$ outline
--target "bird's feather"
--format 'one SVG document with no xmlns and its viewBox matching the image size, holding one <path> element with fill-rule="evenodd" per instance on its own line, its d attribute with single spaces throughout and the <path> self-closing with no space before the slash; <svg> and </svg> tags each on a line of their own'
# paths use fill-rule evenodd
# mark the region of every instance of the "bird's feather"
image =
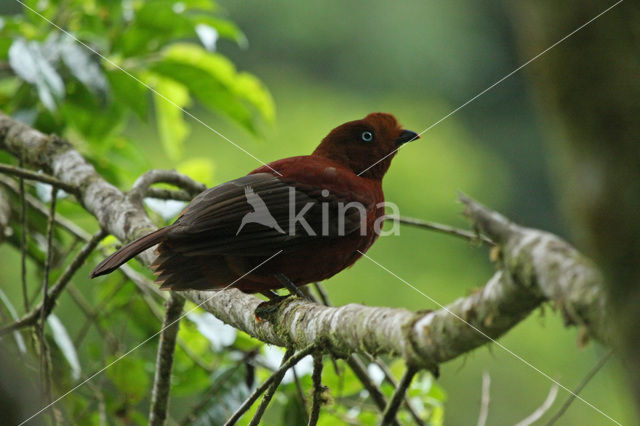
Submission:
<svg viewBox="0 0 640 426">
<path fill-rule="evenodd" d="M 345 232 L 340 231 L 338 216 L 338 202 L 348 203 L 337 195 L 322 198 L 320 193 L 284 180 L 267 173 L 257 173 L 234 180 L 208 190 L 196 197 L 175 224 L 171 231 L 166 234 L 165 241 L 172 249 L 186 256 L 194 256 L 218 254 L 223 255 L 263 256 L 272 254 L 278 250 L 293 250 L 299 245 L 314 239 L 323 238 L 334 238 L 342 235 L 348 235 L 360 228 L 360 213 L 353 208 L 346 212 L 343 228 Z M 244 216 L 258 209 L 258 205 L 265 206 L 269 213 L 285 233 L 258 223 L 247 223 L 238 235 L 236 235 Z M 294 208 L 294 216 L 309 204 L 311 205 L 303 217 L 316 235 L 311 235 L 299 222 L 295 225 L 290 233 L 291 214 L 290 208 Z M 323 235 L 323 221 L 327 221 L 327 232 Z M 251 197 L 247 189 L 247 186 L 251 186 Z M 326 204 L 324 216 L 322 203 Z M 296 200 L 289 206 L 294 196 Z"/>
</svg>

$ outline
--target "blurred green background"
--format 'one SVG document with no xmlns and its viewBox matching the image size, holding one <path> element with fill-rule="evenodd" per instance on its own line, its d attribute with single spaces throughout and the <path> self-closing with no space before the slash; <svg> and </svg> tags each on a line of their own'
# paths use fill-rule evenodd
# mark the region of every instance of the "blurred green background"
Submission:
<svg viewBox="0 0 640 426">
<path fill-rule="evenodd" d="M 210 113 L 196 104 L 193 114 L 263 161 L 309 153 L 334 126 L 378 110 L 393 113 L 406 128 L 421 132 L 528 60 L 519 54 L 509 22 L 509 8 L 500 2 L 457 0 L 446 2 L 405 1 L 401 3 L 371 2 L 271 2 L 222 0 L 218 13 L 229 18 L 245 33 L 246 41 L 219 39 L 217 49 L 237 65 L 259 77 L 272 94 L 276 113 L 273 123 L 263 122 L 255 133 L 244 130 L 224 116 Z M 545 229 L 570 239 L 551 178 L 562 179 L 562 172 L 548 170 L 552 166 L 549 133 L 541 129 L 525 74 L 519 72 L 426 132 L 419 141 L 411 143 L 398 153 L 383 184 L 387 200 L 398 204 L 402 215 L 467 227 L 455 196 L 460 190 L 522 224 Z M 576 328 L 565 329 L 558 314 L 548 307 L 535 313 L 500 340 L 502 344 L 536 368 L 532 368 L 497 346 L 489 345 L 442 366 L 439 382 L 446 391 L 445 424 L 468 425 L 477 422 L 483 371 L 491 375 L 491 400 L 488 425 L 516 424 L 543 403 L 552 383 L 541 372 L 573 389 L 606 350 L 594 343 L 580 349 Z M 400 235 L 380 238 L 368 255 L 443 305 L 480 288 L 494 272 L 486 250 L 453 238 L 403 226 Z M 325 283 L 334 304 L 358 303 L 417 309 L 438 309 L 437 305 L 365 258 Z M 187 119 L 190 129 L 179 163 L 210 186 L 238 177 L 259 166 L 258 162 L 192 119 Z M 623 369 L 615 360 L 609 362 L 580 396 L 624 424 L 632 424 L 631 403 L 622 379 Z M 134 121 L 124 132 L 142 158 L 116 177 L 120 188 L 127 189 L 138 175 L 150 168 L 176 168 L 176 160 L 159 147 L 162 142 L 153 122 Z M 608 425 L 610 421 L 582 402 L 576 401 L 558 424 L 577 425 Z M 17 278 L 18 270 L 0 274 L 0 286 L 8 289 Z M 569 396 L 562 389 L 550 414 Z M 17 259 L 17 254 L 0 247 L 3 259 Z M 562 44 L 547 55 L 563 55 Z"/>
</svg>

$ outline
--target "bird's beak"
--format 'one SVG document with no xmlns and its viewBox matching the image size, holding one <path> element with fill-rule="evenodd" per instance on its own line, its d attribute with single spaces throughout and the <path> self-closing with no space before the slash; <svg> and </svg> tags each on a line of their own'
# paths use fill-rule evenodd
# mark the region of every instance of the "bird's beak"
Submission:
<svg viewBox="0 0 640 426">
<path fill-rule="evenodd" d="M 396 140 L 396 145 L 399 146 L 412 141 L 421 137 L 416 133 L 412 131 L 408 130 L 403 130 L 399 136 Z"/>
</svg>

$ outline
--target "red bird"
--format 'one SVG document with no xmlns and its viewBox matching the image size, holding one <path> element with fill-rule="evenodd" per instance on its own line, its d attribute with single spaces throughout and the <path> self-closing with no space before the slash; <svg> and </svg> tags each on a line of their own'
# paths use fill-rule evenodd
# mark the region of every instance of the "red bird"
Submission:
<svg viewBox="0 0 640 426">
<path fill-rule="evenodd" d="M 136 255 L 157 244 L 157 257 L 152 267 L 162 288 L 176 290 L 195 289 L 199 290 L 223 288 L 231 284 L 245 292 L 260 292 L 272 298 L 274 289 L 298 286 L 327 279 L 351 265 L 370 247 L 377 238 L 376 225 L 380 225 L 384 214 L 382 180 L 399 146 L 420 137 L 414 132 L 402 129 L 393 115 L 384 113 L 373 113 L 360 120 L 348 122 L 332 130 L 311 155 L 286 158 L 261 167 L 242 177 L 206 190 L 193 199 L 173 224 L 158 230 L 126 245 L 100 263 L 91 274 L 92 278 L 111 272 Z"/>
</svg>

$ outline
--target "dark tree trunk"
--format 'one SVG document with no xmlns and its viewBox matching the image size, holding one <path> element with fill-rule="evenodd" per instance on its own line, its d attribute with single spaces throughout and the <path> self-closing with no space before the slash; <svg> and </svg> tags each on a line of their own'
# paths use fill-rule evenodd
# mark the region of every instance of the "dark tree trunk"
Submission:
<svg viewBox="0 0 640 426">
<path fill-rule="evenodd" d="M 618 334 L 615 338 L 619 352 L 623 355 L 638 406 L 640 406 L 640 2 L 624 1 L 579 31 L 526 68 L 551 145 L 550 160 L 554 162 L 558 194 L 565 209 L 567 220 L 578 246 L 598 261 L 606 274 L 612 310 Z M 523 60 L 534 56 L 613 5 L 616 1 L 559 1 L 516 2 L 513 12 L 514 30 L 519 40 Z"/>
</svg>

